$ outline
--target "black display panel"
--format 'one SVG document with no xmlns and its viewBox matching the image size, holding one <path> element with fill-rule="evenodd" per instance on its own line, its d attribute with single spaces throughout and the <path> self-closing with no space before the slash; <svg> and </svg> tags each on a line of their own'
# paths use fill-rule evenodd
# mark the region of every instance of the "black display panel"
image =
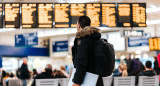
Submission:
<svg viewBox="0 0 160 86">
<path fill-rule="evenodd" d="M 116 27 L 116 4 L 112 3 L 106 4 L 108 3 L 104 4 L 106 3 L 102 4 L 102 22 L 101 26 L 104 27 Z"/>
<path fill-rule="evenodd" d="M 5 28 L 20 28 L 20 4 L 18 3 L 6 3 L 5 6 Z"/>
<path fill-rule="evenodd" d="M 133 23 L 132 22 L 132 27 L 146 27 L 146 4 L 144 3 L 135 3 L 133 4 L 132 5 L 132 21 Z"/>
<path fill-rule="evenodd" d="M 69 4 L 55 4 L 55 16 L 54 14 L 55 18 L 54 16 L 55 20 L 55 26 L 56 28 L 63 27 L 61 28 L 65 27 L 69 27 Z"/>
<path fill-rule="evenodd" d="M 53 4 L 49 4 L 49 3 L 44 4 L 42 3 L 43 4 L 38 4 L 38 27 L 41 28 L 52 28 L 53 26 Z"/>
<path fill-rule="evenodd" d="M 3 5 L 4 4 L 0 3 L 0 28 L 3 28 Z"/>
<path fill-rule="evenodd" d="M 77 21 L 80 16 L 82 16 L 86 15 L 85 12 L 86 14 L 85 8 L 85 4 L 71 4 L 70 8 L 70 12 L 71 18 L 70 17 L 71 21 L 70 19 L 71 27 L 76 27 L 77 25 Z"/>
<path fill-rule="evenodd" d="M 98 27 L 100 27 L 101 15 L 101 4 L 95 4 L 97 3 L 93 4 L 86 4 L 86 14 L 91 20 L 91 26 Z"/>
<path fill-rule="evenodd" d="M 117 27 L 131 27 L 132 22 L 131 21 L 132 17 L 131 16 L 131 4 L 127 3 L 122 3 L 118 4 L 117 8 L 118 6 L 117 11 L 117 23 L 118 23 Z"/>
<path fill-rule="evenodd" d="M 27 4 L 22 4 L 22 28 L 37 28 L 37 4 L 33 3 L 35 4 L 31 3 L 25 3 Z"/>
</svg>

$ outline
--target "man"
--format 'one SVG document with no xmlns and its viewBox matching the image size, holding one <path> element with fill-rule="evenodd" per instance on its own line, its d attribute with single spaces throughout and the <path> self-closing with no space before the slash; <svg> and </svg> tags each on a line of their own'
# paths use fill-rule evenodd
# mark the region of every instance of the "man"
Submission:
<svg viewBox="0 0 160 86">
<path fill-rule="evenodd" d="M 138 80 L 139 76 L 152 76 L 157 75 L 155 71 L 152 70 L 152 65 L 151 61 L 147 61 L 145 65 L 145 71 L 138 74 L 136 81 L 136 86 L 138 84 Z"/>
<path fill-rule="evenodd" d="M 27 86 L 27 79 L 31 78 L 30 77 L 30 75 L 27 64 L 28 61 L 27 58 L 23 58 L 23 63 L 20 69 L 20 79 L 22 80 L 23 86 Z"/>
<path fill-rule="evenodd" d="M 91 22 L 90 18 L 86 16 L 82 16 L 80 17 L 79 18 L 77 22 L 77 30 L 76 37 L 74 43 L 74 47 L 73 45 L 72 50 L 73 60 L 74 68 L 76 68 L 76 72 L 72 81 L 74 82 L 73 86 L 79 86 L 83 83 L 86 72 L 89 72 L 94 73 L 94 70 L 97 70 L 93 68 L 96 64 L 95 65 L 93 59 L 94 51 L 93 53 L 94 47 L 93 49 L 94 44 L 93 40 L 99 40 L 101 37 L 101 33 L 100 35 L 99 29 L 95 28 L 90 26 Z M 104 86 L 103 83 L 102 77 L 99 77 L 98 81 L 97 82 L 97 86 Z"/>
<path fill-rule="evenodd" d="M 35 81 L 35 79 L 51 79 L 55 77 L 53 76 L 52 75 L 52 66 L 49 64 L 47 64 L 45 68 L 45 72 L 43 72 L 35 77 L 33 82 L 32 85 L 32 86 L 36 86 Z"/>
</svg>

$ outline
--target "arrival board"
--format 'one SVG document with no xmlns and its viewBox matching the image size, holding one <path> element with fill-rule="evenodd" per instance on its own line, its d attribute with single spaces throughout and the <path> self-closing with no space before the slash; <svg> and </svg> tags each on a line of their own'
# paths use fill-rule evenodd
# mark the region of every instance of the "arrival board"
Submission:
<svg viewBox="0 0 160 86">
<path fill-rule="evenodd" d="M 70 19 L 71 27 L 76 27 L 77 25 L 77 21 L 80 16 L 85 16 L 86 11 L 85 13 L 86 9 L 85 11 L 85 4 L 71 4 L 70 9 L 71 21 Z"/>
<path fill-rule="evenodd" d="M 55 18 L 55 26 L 56 28 L 61 27 L 69 27 L 69 4 L 55 4 L 55 16 L 54 14 Z"/>
<path fill-rule="evenodd" d="M 37 4 L 33 4 L 30 3 L 26 4 L 22 4 L 22 28 L 36 28 L 37 26 L 37 13 L 36 10 L 37 12 L 36 6 L 37 8 Z"/>
<path fill-rule="evenodd" d="M 1 2 L 0 7 L 0 28 L 3 28 L 3 4 Z"/>
<path fill-rule="evenodd" d="M 5 6 L 5 27 L 8 28 L 20 28 L 20 4 L 16 3 L 8 3 L 10 4 L 6 3 Z"/>
<path fill-rule="evenodd" d="M 53 26 L 53 4 L 38 4 L 38 27 L 41 28 L 52 28 Z"/>
</svg>

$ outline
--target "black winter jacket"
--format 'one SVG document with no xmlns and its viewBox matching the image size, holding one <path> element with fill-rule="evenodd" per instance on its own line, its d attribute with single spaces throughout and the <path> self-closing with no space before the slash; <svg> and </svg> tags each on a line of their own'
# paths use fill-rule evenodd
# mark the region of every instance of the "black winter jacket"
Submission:
<svg viewBox="0 0 160 86">
<path fill-rule="evenodd" d="M 145 71 L 138 74 L 136 81 L 136 86 L 138 83 L 139 76 L 153 76 L 157 75 L 155 71 L 151 70 L 147 70 L 149 71 Z"/>
<path fill-rule="evenodd" d="M 94 53 L 93 48 L 94 50 L 94 40 L 99 40 L 101 38 L 101 34 L 99 33 L 99 29 L 92 27 L 86 27 L 81 31 L 76 33 L 76 37 L 74 42 L 74 46 L 72 48 L 72 52 L 74 68 L 76 68 L 76 72 L 73 79 L 73 82 L 77 84 L 82 84 L 85 76 L 86 72 L 89 72 L 94 73 L 94 70 L 97 70 L 93 67 L 97 64 L 94 64 L 94 59 L 93 57 Z M 103 84 L 102 77 L 99 77 L 97 84 L 97 86 L 103 86 Z"/>
<path fill-rule="evenodd" d="M 29 79 L 30 77 L 30 75 L 27 64 L 25 64 L 23 63 L 20 69 L 20 79 Z"/>
<path fill-rule="evenodd" d="M 35 77 L 33 82 L 32 85 L 32 86 L 36 86 L 36 81 L 34 80 L 39 79 L 54 79 L 55 77 L 50 74 L 53 72 L 50 72 L 46 71 L 48 72 L 43 72 Z"/>
</svg>

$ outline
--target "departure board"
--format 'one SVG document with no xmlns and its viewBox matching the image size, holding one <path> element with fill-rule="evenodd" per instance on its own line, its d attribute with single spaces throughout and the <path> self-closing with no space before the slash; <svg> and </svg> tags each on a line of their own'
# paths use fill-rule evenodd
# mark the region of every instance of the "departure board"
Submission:
<svg viewBox="0 0 160 86">
<path fill-rule="evenodd" d="M 136 27 L 145 27 L 146 25 L 146 4 L 144 3 L 135 3 L 137 4 L 132 4 L 132 17 L 133 25 L 131 26 Z"/>
<path fill-rule="evenodd" d="M 101 12 L 101 4 L 86 4 L 86 14 L 91 20 L 91 26 L 99 27 L 100 26 Z"/>
<path fill-rule="evenodd" d="M 69 27 L 69 4 L 55 4 L 55 26 L 56 28 L 61 27 Z"/>
<path fill-rule="evenodd" d="M 37 4 L 27 3 L 29 4 L 22 4 L 22 28 L 36 28 L 37 26 L 37 14 L 36 10 Z"/>
<path fill-rule="evenodd" d="M 38 27 L 41 28 L 52 28 L 53 26 L 53 4 L 38 4 Z"/>
<path fill-rule="evenodd" d="M 8 28 L 20 28 L 20 4 L 16 3 L 8 3 L 10 4 L 6 3 L 5 6 L 5 27 Z"/>
<path fill-rule="evenodd" d="M 149 46 L 150 50 L 160 50 L 160 38 L 149 38 Z"/>
<path fill-rule="evenodd" d="M 117 20 L 118 24 L 118 27 L 131 27 L 131 4 L 124 3 L 126 4 L 118 4 L 118 9 L 117 7 L 118 11 L 117 9 L 118 13 L 117 11 L 118 15 L 117 14 L 118 18 L 117 16 L 118 19 Z"/>
<path fill-rule="evenodd" d="M 3 28 L 3 5 L 4 4 L 0 3 L 0 28 Z"/>
<path fill-rule="evenodd" d="M 71 22 L 71 27 L 76 27 L 77 25 L 77 21 L 80 16 L 84 16 L 86 12 L 85 11 L 85 4 L 71 4 L 70 8 Z"/>
<path fill-rule="evenodd" d="M 108 27 L 116 27 L 116 4 L 102 4 L 102 25 L 100 26 L 105 27 L 107 26 Z"/>
</svg>

